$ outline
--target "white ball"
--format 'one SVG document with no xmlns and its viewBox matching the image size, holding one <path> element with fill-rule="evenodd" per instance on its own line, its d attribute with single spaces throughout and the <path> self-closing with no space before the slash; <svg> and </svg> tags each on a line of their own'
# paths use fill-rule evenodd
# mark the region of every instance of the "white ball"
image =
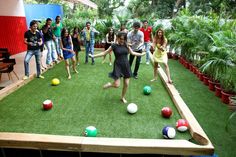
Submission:
<svg viewBox="0 0 236 157">
<path fill-rule="evenodd" d="M 127 107 L 127 111 L 131 114 L 133 114 L 137 112 L 138 108 L 136 104 L 132 103 L 130 103 Z"/>
</svg>

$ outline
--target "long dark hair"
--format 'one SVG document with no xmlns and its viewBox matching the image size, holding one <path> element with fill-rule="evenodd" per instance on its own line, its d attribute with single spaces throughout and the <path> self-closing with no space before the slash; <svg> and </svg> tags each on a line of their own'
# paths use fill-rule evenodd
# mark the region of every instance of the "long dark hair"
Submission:
<svg viewBox="0 0 236 157">
<path fill-rule="evenodd" d="M 123 36 L 125 41 L 125 45 L 128 49 L 127 40 L 127 33 L 119 31 L 117 35 L 118 38 L 121 38 Z"/>
<path fill-rule="evenodd" d="M 163 30 L 160 28 L 156 31 L 156 33 L 155 33 L 155 40 L 156 40 L 156 42 L 158 41 L 158 39 L 159 39 L 159 43 L 160 45 L 163 45 L 165 41 L 164 30 Z M 162 35 L 161 38 L 159 38 L 158 33 L 160 31 L 162 32 Z M 157 43 L 156 44 L 157 44 Z"/>
<path fill-rule="evenodd" d="M 61 33 L 61 37 L 62 43 L 63 45 L 67 45 L 66 44 L 64 39 L 66 39 L 67 43 L 69 40 L 70 33 L 68 29 L 64 28 L 63 28 Z M 68 35 L 69 36 L 65 37 L 65 32 L 68 31 Z"/>
<path fill-rule="evenodd" d="M 109 41 L 113 41 L 114 40 L 115 32 L 114 34 L 114 29 L 111 27 L 109 27 L 108 30 L 108 39 Z M 110 31 L 113 30 L 113 31 L 111 35 Z"/>
<path fill-rule="evenodd" d="M 78 29 L 78 32 L 77 33 L 81 32 L 80 31 L 79 27 L 74 27 L 73 30 L 73 36 L 75 34 L 75 30 Z"/>
</svg>

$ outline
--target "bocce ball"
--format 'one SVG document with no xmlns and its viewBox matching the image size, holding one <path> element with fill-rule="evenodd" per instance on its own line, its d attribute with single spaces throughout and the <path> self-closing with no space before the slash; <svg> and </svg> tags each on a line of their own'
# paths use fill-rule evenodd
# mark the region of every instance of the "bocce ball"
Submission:
<svg viewBox="0 0 236 157">
<path fill-rule="evenodd" d="M 186 121 L 188 120 L 183 119 L 179 119 L 176 123 L 176 127 L 178 131 L 183 132 L 187 131 L 189 126 L 188 122 Z"/>
<path fill-rule="evenodd" d="M 127 107 L 127 109 L 128 113 L 133 114 L 137 112 L 138 108 L 136 104 L 132 103 L 130 103 Z"/>
<path fill-rule="evenodd" d="M 53 106 L 53 102 L 50 100 L 45 100 L 43 103 L 43 109 L 46 110 L 50 110 Z"/>
<path fill-rule="evenodd" d="M 175 137 L 176 133 L 175 129 L 174 128 L 169 126 L 165 126 L 162 131 L 163 137 L 167 139 L 171 139 Z"/>
<path fill-rule="evenodd" d="M 90 126 L 86 127 L 86 128 L 84 132 L 85 136 L 88 137 L 96 137 L 97 135 L 97 129 L 93 126 Z"/>
<path fill-rule="evenodd" d="M 150 86 L 145 86 L 143 89 L 143 93 L 146 95 L 152 94 L 151 93 L 152 90 Z"/>
<path fill-rule="evenodd" d="M 172 114 L 172 109 L 169 107 L 163 107 L 161 111 L 162 116 L 165 118 L 170 118 Z"/>
<path fill-rule="evenodd" d="M 55 86 L 60 84 L 60 80 L 56 78 L 55 78 L 53 79 L 52 79 L 51 83 L 54 87 Z"/>
</svg>

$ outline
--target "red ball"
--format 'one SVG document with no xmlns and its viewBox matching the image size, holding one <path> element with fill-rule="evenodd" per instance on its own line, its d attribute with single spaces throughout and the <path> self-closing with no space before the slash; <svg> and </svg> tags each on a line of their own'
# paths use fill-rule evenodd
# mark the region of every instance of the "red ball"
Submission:
<svg viewBox="0 0 236 157">
<path fill-rule="evenodd" d="M 176 123 L 176 127 L 178 131 L 183 132 L 187 131 L 189 126 L 188 122 L 186 121 L 188 120 L 183 119 L 179 119 Z"/>
<path fill-rule="evenodd" d="M 165 118 L 170 118 L 172 114 L 172 109 L 169 107 L 163 107 L 161 111 L 162 116 Z"/>
<path fill-rule="evenodd" d="M 43 103 L 43 109 L 46 110 L 50 110 L 53 106 L 53 102 L 50 100 L 45 100 Z"/>
</svg>

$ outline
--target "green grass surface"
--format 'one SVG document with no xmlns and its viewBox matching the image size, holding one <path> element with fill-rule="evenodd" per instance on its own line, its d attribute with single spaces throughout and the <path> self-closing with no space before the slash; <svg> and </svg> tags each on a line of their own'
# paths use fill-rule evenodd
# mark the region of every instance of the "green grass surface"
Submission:
<svg viewBox="0 0 236 157">
<path fill-rule="evenodd" d="M 235 121 L 230 127 L 230 132 L 226 132 L 225 128 L 229 117 L 231 113 L 228 108 L 226 104 L 222 103 L 220 99 L 214 95 L 215 93 L 210 91 L 207 86 L 204 85 L 195 75 L 185 68 L 179 62 L 174 60 L 170 60 L 169 63 L 171 71 L 172 76 L 175 86 L 181 94 L 181 96 L 190 109 L 213 144 L 215 148 L 216 153 L 221 157 L 232 157 L 236 156 L 236 141 L 235 134 L 236 128 Z"/>
<path fill-rule="evenodd" d="M 25 86 L 3 99 L 0 103 L 0 131 L 39 133 L 67 135 L 81 135 L 87 125 L 95 125 L 99 132 L 97 136 L 104 137 L 157 138 L 162 138 L 161 131 L 163 127 L 168 124 L 174 126 L 177 119 L 180 118 L 175 108 L 173 107 L 174 113 L 172 119 L 163 119 L 160 115 L 160 109 L 164 106 L 173 106 L 172 102 L 160 80 L 154 83 L 148 82 L 152 77 L 152 67 L 141 63 L 138 80 L 131 79 L 127 95 L 128 103 L 133 102 L 138 105 L 139 110 L 136 114 L 131 115 L 126 112 L 126 105 L 122 104 L 119 100 L 121 92 L 121 88 L 104 90 L 102 88 L 103 84 L 112 80 L 108 77 L 108 73 L 113 69 L 107 64 L 101 64 L 101 59 L 99 58 L 94 66 L 82 64 L 78 68 L 79 74 L 72 74 L 72 80 L 66 80 L 66 74 L 63 62 L 58 65 L 44 74 L 45 80 L 35 79 Z M 221 157 L 234 157 L 236 153 L 235 146 L 236 148 L 235 128 L 235 122 L 231 129 L 230 133 L 225 130 L 226 124 L 231 113 L 226 105 L 222 103 L 219 98 L 215 97 L 214 92 L 209 91 L 207 87 L 192 73 L 186 69 L 177 61 L 173 60 L 169 60 L 170 67 L 172 78 L 176 87 L 184 100 L 214 145 L 216 153 Z M 46 99 L 51 99 L 54 103 L 53 109 L 49 111 L 42 111 L 42 102 Z M 148 96 L 143 95 L 142 90 L 145 85 L 150 85 L 152 88 L 152 94 Z M 59 78 L 62 83 L 58 86 L 50 86 L 50 80 L 55 77 Z M 187 134 L 182 134 L 178 133 L 176 138 L 184 138 L 181 136 L 190 136 Z M 145 61 L 144 56 L 141 60 Z M 84 58 L 82 55 L 82 62 Z"/>
<path fill-rule="evenodd" d="M 52 134 L 65 135 L 81 135 L 86 127 L 92 125 L 98 128 L 98 137 L 117 137 L 157 139 L 162 139 L 162 128 L 167 125 L 175 126 L 176 121 L 181 117 L 175 108 L 172 101 L 160 80 L 151 84 L 150 80 L 152 77 L 152 67 L 145 64 L 140 65 L 139 79 L 131 79 L 127 95 L 128 102 L 137 104 L 139 109 L 137 113 L 132 115 L 128 114 L 126 110 L 126 105 L 120 102 L 120 97 L 122 88 L 102 90 L 103 84 L 113 80 L 107 76 L 112 69 L 108 64 L 101 64 L 102 59 L 98 58 L 95 65 L 81 63 L 78 67 L 79 74 L 72 73 L 72 80 L 67 80 L 64 62 L 62 62 L 50 70 L 44 73 L 45 79 L 35 79 L 7 97 L 0 102 L 0 131 Z M 165 119 L 161 117 L 161 107 L 168 106 L 172 107 L 174 114 L 170 119 Z M 54 105 L 53 109 L 48 111 L 42 110 L 42 102 L 47 99 L 51 99 Z M 143 94 L 143 86 L 149 85 L 153 88 L 151 95 L 147 96 Z M 176 139 L 187 139 L 191 138 L 188 133 L 177 133 Z M 61 82 L 59 86 L 51 86 L 51 80 L 56 77 L 60 79 Z"/>
</svg>

